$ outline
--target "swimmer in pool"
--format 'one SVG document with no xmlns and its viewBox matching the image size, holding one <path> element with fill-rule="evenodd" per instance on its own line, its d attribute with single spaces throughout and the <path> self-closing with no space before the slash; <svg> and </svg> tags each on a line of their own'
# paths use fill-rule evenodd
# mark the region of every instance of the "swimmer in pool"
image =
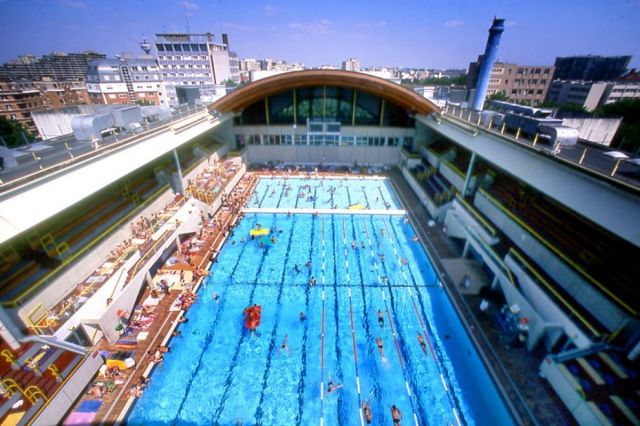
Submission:
<svg viewBox="0 0 640 426">
<path fill-rule="evenodd" d="M 423 336 L 419 333 L 418 332 L 417 338 L 422 349 L 426 356 L 426 353 L 427 355 L 426 345 L 424 341 Z"/>
<path fill-rule="evenodd" d="M 378 321 L 381 328 L 384 328 L 384 318 L 383 314 L 381 310 L 378 310 L 378 315 L 377 313 L 378 319 Z"/>
<path fill-rule="evenodd" d="M 330 394 L 343 386 L 342 384 L 334 384 L 330 374 L 329 374 L 327 386 L 327 393 Z"/>
<path fill-rule="evenodd" d="M 284 338 L 281 344 L 280 351 L 281 352 L 284 350 L 289 351 L 288 340 L 288 334 L 285 334 Z"/>
<path fill-rule="evenodd" d="M 383 342 L 380 336 L 376 340 L 376 344 L 380 353 L 380 354 L 383 359 L 386 358 L 385 356 Z"/>
</svg>

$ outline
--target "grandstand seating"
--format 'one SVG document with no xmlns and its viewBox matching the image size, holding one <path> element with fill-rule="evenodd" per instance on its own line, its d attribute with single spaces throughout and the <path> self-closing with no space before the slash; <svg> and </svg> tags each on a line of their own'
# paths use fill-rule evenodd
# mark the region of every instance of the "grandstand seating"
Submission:
<svg viewBox="0 0 640 426">
<path fill-rule="evenodd" d="M 464 173 L 467 171 L 471 158 L 471 152 L 465 149 L 461 148 L 457 148 L 455 151 L 455 155 L 451 161 L 450 161 L 456 168 Z"/>
<path fill-rule="evenodd" d="M 417 168 L 410 169 L 410 171 L 421 185 L 433 202 L 437 205 L 441 205 L 451 200 L 455 195 L 455 189 L 451 183 L 433 167 L 430 164 L 427 160 L 423 158 L 423 165 Z"/>
<path fill-rule="evenodd" d="M 493 184 L 488 188 L 488 192 L 512 213 L 536 232 L 542 239 L 546 241 L 559 253 L 570 259 L 577 267 L 578 272 L 592 277 L 597 282 L 602 284 L 618 298 L 633 305 L 636 310 L 640 308 L 640 301 L 635 295 L 635 277 L 640 276 L 640 263 L 628 260 L 640 257 L 640 250 L 631 244 L 615 236 L 581 216 L 534 190 L 519 183 L 505 174 L 497 173 Z"/>
<path fill-rule="evenodd" d="M 4 422 L 11 413 L 24 413 L 23 419 L 27 420 L 32 417 L 45 402 L 52 398 L 73 369 L 81 362 L 84 356 L 58 348 L 46 347 L 39 343 L 31 344 L 24 344 L 15 352 L 8 348 L 5 342 L 0 343 L 1 354 L 0 359 L 0 381 L 8 397 L 0 405 L 0 422 Z M 12 406 L 20 400 L 24 401 L 18 408 L 12 411 Z"/>
<path fill-rule="evenodd" d="M 567 292 L 550 277 L 540 268 L 536 267 L 534 262 L 525 255 L 519 251 L 512 248 L 508 250 L 511 258 L 517 262 L 528 274 L 531 278 L 538 283 L 538 288 L 545 292 L 559 306 L 564 310 L 567 315 L 573 318 L 575 324 L 588 336 L 594 338 L 606 334 L 607 330 L 605 326 L 601 324 L 599 320 L 592 315 L 590 311 L 575 301 L 574 297 Z M 501 238 L 501 245 L 513 245 L 507 239 Z"/>
<path fill-rule="evenodd" d="M 445 139 L 439 139 L 434 142 L 428 145 L 427 148 L 428 149 L 436 153 L 437 154 L 442 154 L 451 150 L 453 146 L 452 143 Z"/>
<path fill-rule="evenodd" d="M 601 413 L 613 424 L 638 424 L 637 414 L 640 410 L 640 389 L 638 385 L 638 372 L 637 361 L 634 365 L 621 354 L 613 351 L 600 351 L 585 355 L 581 354 L 559 362 L 568 378 L 581 394 L 584 400 L 588 402 L 591 410 Z"/>
<path fill-rule="evenodd" d="M 36 231 L 29 237 L 29 243 L 21 252 L 22 260 L 19 256 L 13 256 L 12 262 L 5 266 L 0 276 L 0 299 L 11 300 L 52 271 L 57 269 L 63 261 L 100 236 L 103 232 L 132 211 L 140 202 L 144 202 L 157 193 L 161 186 L 149 173 L 141 173 L 131 180 L 126 191 L 115 192 L 108 189 L 96 198 L 87 209 L 77 207 L 75 215 L 66 217 L 57 223 L 45 223 L 41 228 L 48 232 L 40 234 Z M 63 251 L 58 249 L 64 245 Z"/>
</svg>

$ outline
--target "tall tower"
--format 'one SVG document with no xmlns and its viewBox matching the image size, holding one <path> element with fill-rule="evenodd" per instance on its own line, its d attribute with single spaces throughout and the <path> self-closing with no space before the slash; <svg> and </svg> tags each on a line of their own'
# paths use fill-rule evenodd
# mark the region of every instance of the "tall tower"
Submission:
<svg viewBox="0 0 640 426">
<path fill-rule="evenodd" d="M 489 31 L 489 35 L 486 46 L 477 81 L 475 95 L 471 106 L 473 110 L 479 111 L 482 110 L 486 95 L 493 66 L 497 58 L 498 47 L 500 42 L 501 36 L 504 29 L 504 19 L 494 18 L 493 23 Z"/>
</svg>

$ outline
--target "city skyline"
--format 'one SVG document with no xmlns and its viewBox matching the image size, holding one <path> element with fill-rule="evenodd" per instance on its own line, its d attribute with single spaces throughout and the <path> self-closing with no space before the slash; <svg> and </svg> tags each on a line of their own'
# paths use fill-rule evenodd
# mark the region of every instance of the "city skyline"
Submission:
<svg viewBox="0 0 640 426">
<path fill-rule="evenodd" d="M 488 28 L 494 15 L 507 19 L 499 52 L 498 61 L 536 65 L 552 64 L 557 56 L 592 55 L 632 55 L 630 67 L 640 68 L 640 47 L 635 42 L 639 32 L 634 26 L 640 19 L 640 2 L 636 0 L 620 0 L 605 4 L 595 1 L 583 2 L 578 10 L 570 1 L 529 3 L 514 5 L 504 0 L 480 4 L 468 1 L 426 4 L 416 0 L 401 3 L 352 1 L 347 3 L 331 0 L 323 3 L 322 9 L 297 2 L 277 1 L 264 2 L 248 1 L 238 5 L 228 1 L 176 0 L 118 2 L 89 0 L 0 0 L 0 12 L 4 16 L 0 28 L 7 39 L 14 40 L 11 44 L 5 43 L 0 51 L 0 61 L 5 62 L 25 53 L 39 56 L 55 51 L 76 52 L 94 50 L 113 56 L 124 51 L 140 52 L 138 43 L 144 38 L 151 42 L 157 32 L 186 32 L 188 22 L 190 32 L 213 32 L 219 42 L 223 31 L 229 34 L 231 48 L 242 58 L 274 58 L 303 63 L 307 66 L 336 65 L 348 57 L 357 57 L 364 66 L 399 66 L 415 68 L 465 68 L 483 51 Z"/>
</svg>

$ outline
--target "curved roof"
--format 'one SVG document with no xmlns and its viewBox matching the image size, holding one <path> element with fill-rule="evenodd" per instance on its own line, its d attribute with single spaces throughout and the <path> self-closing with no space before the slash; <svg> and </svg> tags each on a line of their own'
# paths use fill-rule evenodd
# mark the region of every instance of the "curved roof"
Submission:
<svg viewBox="0 0 640 426">
<path fill-rule="evenodd" d="M 330 86 L 355 88 L 384 98 L 413 113 L 426 114 L 439 111 L 438 107 L 427 99 L 400 85 L 386 80 L 363 73 L 334 70 L 304 70 L 284 73 L 260 80 L 243 87 L 221 98 L 209 106 L 209 111 L 216 110 L 223 113 L 227 112 L 238 111 L 264 98 L 290 89 L 315 86 Z"/>
</svg>

